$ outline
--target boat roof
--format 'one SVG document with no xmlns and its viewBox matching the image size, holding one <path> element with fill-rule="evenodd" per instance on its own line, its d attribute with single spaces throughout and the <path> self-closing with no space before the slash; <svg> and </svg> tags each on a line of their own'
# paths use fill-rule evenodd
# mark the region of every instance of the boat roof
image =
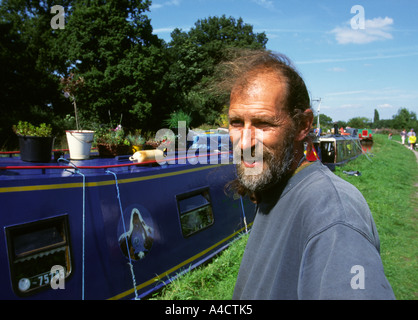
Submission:
<svg viewBox="0 0 418 320">
<path fill-rule="evenodd" d="M 315 141 L 315 142 L 322 141 L 328 141 L 333 142 L 341 140 L 359 140 L 358 136 L 348 135 L 339 135 L 329 134 L 317 138 Z"/>
<path fill-rule="evenodd" d="M 19 152 L 0 152 L 0 181 L 5 180 L 28 179 L 38 178 L 59 177 L 73 176 L 76 171 L 81 172 L 85 175 L 104 175 L 109 170 L 119 173 L 156 173 L 163 169 L 174 169 L 198 162 L 202 163 L 195 159 L 202 156 L 196 155 L 187 156 L 186 152 L 176 152 L 167 153 L 165 159 L 165 163 L 159 163 L 155 160 L 144 161 L 140 163 L 129 160 L 130 155 L 125 155 L 108 158 L 99 157 L 98 152 L 92 152 L 89 159 L 83 160 L 71 160 L 69 154 L 60 155 L 59 159 L 51 159 L 51 161 L 46 163 L 38 163 L 22 161 L 19 156 Z M 213 154 L 218 156 L 225 154 L 221 152 Z M 213 164 L 208 159 L 207 164 Z M 209 153 L 205 156 L 213 156 Z M 191 161 L 194 157 L 195 161 Z M 225 153 L 230 154 L 230 152 Z"/>
</svg>

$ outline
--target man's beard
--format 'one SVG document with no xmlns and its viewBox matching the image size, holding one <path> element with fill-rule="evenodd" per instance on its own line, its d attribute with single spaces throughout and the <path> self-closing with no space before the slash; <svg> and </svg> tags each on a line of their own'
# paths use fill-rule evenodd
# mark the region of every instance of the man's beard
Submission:
<svg viewBox="0 0 418 320">
<path fill-rule="evenodd" d="M 239 184 L 238 189 L 247 193 L 256 193 L 267 189 L 271 186 L 281 182 L 287 177 L 291 166 L 294 160 L 294 145 L 293 147 L 294 136 L 293 132 L 287 134 L 287 136 L 283 143 L 282 147 L 278 150 L 273 150 L 263 147 L 263 167 L 261 173 L 257 174 L 247 174 L 250 172 L 241 161 L 237 166 L 238 184 Z M 252 157 L 256 151 L 252 150 Z"/>
</svg>

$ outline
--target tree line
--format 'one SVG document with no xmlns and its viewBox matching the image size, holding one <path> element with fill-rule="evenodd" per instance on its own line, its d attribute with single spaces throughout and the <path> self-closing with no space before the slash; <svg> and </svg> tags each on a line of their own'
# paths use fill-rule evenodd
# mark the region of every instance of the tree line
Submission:
<svg viewBox="0 0 418 320">
<path fill-rule="evenodd" d="M 254 32 L 253 27 L 242 20 L 224 16 L 199 19 L 188 32 L 176 28 L 171 34 L 171 40 L 167 42 L 154 35 L 151 21 L 147 14 L 151 5 L 151 0 L 61 0 L 60 5 L 65 13 L 62 29 L 52 27 L 51 22 L 55 16 L 50 10 L 57 3 L 52 0 L 2 0 L 0 4 L 0 61 L 2 68 L 0 75 L 0 148 L 9 149 L 16 146 L 17 140 L 12 133 L 12 126 L 19 121 L 28 121 L 36 124 L 51 123 L 55 133 L 64 135 L 64 130 L 76 129 L 73 105 L 64 95 L 61 79 L 73 75 L 73 79 L 83 79 L 83 86 L 75 92 L 79 119 L 82 129 L 92 129 L 103 124 L 116 126 L 119 122 L 128 130 L 156 131 L 166 124 L 183 119 L 193 128 L 203 124 L 216 125 L 222 120 L 225 109 L 225 97 L 214 93 L 211 87 L 217 76 L 215 69 L 219 63 L 230 58 L 237 48 L 265 49 L 268 40 L 266 34 Z M 356 118 L 344 123 L 340 122 L 341 126 L 370 127 L 417 128 L 416 114 L 405 109 L 400 109 L 399 113 L 390 120 Z M 333 120 L 321 114 L 321 125 Z"/>
<path fill-rule="evenodd" d="M 352 118 L 347 121 L 338 121 L 334 122 L 331 117 L 324 114 L 320 114 L 319 117 L 320 127 L 327 129 L 331 129 L 335 123 L 339 128 L 344 127 L 349 127 L 361 129 L 367 128 L 368 129 L 393 129 L 400 132 L 404 129 L 408 131 L 412 128 L 416 132 L 418 129 L 418 122 L 416 113 L 405 108 L 399 108 L 396 114 L 392 116 L 392 119 L 380 119 L 380 117 L 377 109 L 374 110 L 374 118 L 370 119 L 366 117 L 356 117 Z M 314 118 L 313 127 L 317 127 L 317 114 Z"/>
<path fill-rule="evenodd" d="M 217 64 L 227 58 L 231 48 L 265 48 L 268 40 L 265 33 L 255 33 L 252 26 L 239 19 L 224 16 L 201 19 L 187 32 L 177 28 L 171 33 L 171 41 L 167 42 L 154 35 L 150 19 L 147 15 L 151 4 L 151 0 L 118 0 L 112 1 L 90 0 L 62 0 L 60 4 L 66 14 L 62 29 L 52 27 L 51 20 L 54 16 L 50 9 L 57 3 L 51 0 L 5 0 L 0 3 L 0 62 L 2 66 L 0 94 L 0 148 L 12 147 L 15 140 L 11 131 L 11 126 L 19 121 L 28 121 L 38 124 L 44 122 L 51 123 L 56 132 L 75 129 L 73 104 L 63 95 L 60 79 L 73 75 L 74 79 L 82 78 L 84 84 L 75 94 L 80 123 L 83 129 L 93 129 L 97 125 L 110 123 L 116 126 L 121 119 L 124 128 L 151 131 L 161 129 L 163 121 L 180 114 L 187 115 L 191 126 L 198 126 L 205 123 L 214 124 L 219 118 L 225 103 L 222 97 L 213 94 L 209 88 L 215 76 L 214 71 Z"/>
</svg>

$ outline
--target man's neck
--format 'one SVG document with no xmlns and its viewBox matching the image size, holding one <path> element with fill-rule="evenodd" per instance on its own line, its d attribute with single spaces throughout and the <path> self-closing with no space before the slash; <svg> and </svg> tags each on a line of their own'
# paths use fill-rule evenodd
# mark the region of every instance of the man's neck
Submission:
<svg viewBox="0 0 418 320">
<path fill-rule="evenodd" d="M 302 150 L 296 150 L 294 159 L 290 168 L 285 176 L 279 181 L 272 185 L 269 189 L 276 188 L 278 189 L 274 191 L 280 192 L 280 189 L 284 189 L 288 181 L 291 177 L 302 169 L 311 162 L 306 159 Z M 251 201 L 256 204 L 262 202 L 262 196 L 268 189 L 267 189 L 258 192 L 254 192 L 248 195 Z"/>
</svg>

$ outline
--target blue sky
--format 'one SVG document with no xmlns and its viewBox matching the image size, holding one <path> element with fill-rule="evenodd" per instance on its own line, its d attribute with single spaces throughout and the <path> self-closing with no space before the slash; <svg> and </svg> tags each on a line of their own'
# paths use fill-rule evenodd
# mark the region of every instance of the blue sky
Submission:
<svg viewBox="0 0 418 320">
<path fill-rule="evenodd" d="M 320 111 L 329 116 L 335 121 L 341 120 L 346 121 L 355 117 L 364 117 L 373 119 L 375 109 L 379 111 L 380 119 L 390 119 L 403 107 L 418 114 L 418 0 L 369 0 L 365 1 L 353 0 L 153 0 L 149 15 L 155 34 L 168 42 L 171 38 L 170 33 L 175 27 L 188 31 L 198 19 L 223 15 L 241 18 L 247 23 L 252 25 L 255 32 L 265 32 L 268 38 L 267 49 L 287 55 L 294 63 L 305 80 L 312 99 L 322 99 Z M 316 101 L 311 104 L 316 112 L 318 105 Z"/>
</svg>

